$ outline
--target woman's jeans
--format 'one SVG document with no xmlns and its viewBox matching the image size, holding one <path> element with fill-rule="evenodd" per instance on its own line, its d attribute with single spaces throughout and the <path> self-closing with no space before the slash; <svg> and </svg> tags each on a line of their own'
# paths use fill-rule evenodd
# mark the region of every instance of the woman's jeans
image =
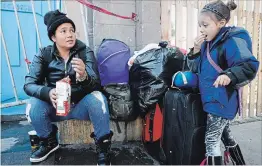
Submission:
<svg viewBox="0 0 262 166">
<path fill-rule="evenodd" d="M 207 125 L 205 138 L 206 150 L 206 156 L 221 156 L 220 145 L 220 143 L 221 139 L 222 141 L 226 148 L 227 147 L 231 147 L 236 145 L 236 142 L 231 134 L 231 129 L 230 131 L 229 124 L 230 120 L 220 117 L 210 114 L 208 114 L 207 121 Z"/>
<path fill-rule="evenodd" d="M 94 133 L 96 136 L 96 140 L 103 136 L 110 133 L 109 118 L 109 114 L 107 101 L 105 97 L 100 91 L 95 91 L 89 94 L 88 94 L 80 101 L 76 104 L 71 106 L 71 110 L 67 116 L 56 116 L 56 110 L 51 104 L 36 98 L 31 97 L 30 102 L 31 106 L 29 114 L 30 119 L 32 124 L 36 131 L 38 136 L 42 138 L 46 138 L 50 134 L 52 130 L 52 126 L 51 122 L 56 122 L 71 119 L 86 120 L 90 120 L 94 127 Z"/>
</svg>

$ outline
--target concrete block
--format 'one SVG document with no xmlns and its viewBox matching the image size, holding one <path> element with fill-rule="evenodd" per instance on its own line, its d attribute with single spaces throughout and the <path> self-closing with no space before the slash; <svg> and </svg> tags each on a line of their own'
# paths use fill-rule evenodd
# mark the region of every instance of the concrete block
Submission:
<svg viewBox="0 0 262 166">
<path fill-rule="evenodd" d="M 150 43 L 158 43 L 161 39 L 161 19 L 160 21 L 161 14 L 161 10 L 160 1 L 136 1 L 136 14 L 137 12 L 139 18 L 139 22 L 136 23 L 136 49 L 139 50 L 143 48 L 146 45 Z"/>
<path fill-rule="evenodd" d="M 142 5 L 141 8 L 142 11 L 140 15 L 138 16 L 141 18 L 141 22 L 144 23 L 153 23 L 161 25 L 160 24 L 161 10 L 160 1 L 143 1 L 141 5 Z"/>
<path fill-rule="evenodd" d="M 141 140 L 143 125 L 142 119 L 140 118 L 127 124 L 127 128 L 126 129 L 127 133 L 126 137 L 127 141 Z"/>
<path fill-rule="evenodd" d="M 151 43 L 159 43 L 160 40 L 161 42 L 161 28 L 159 24 L 149 23 L 144 23 L 140 25 L 139 29 L 141 29 L 141 38 L 139 44 L 143 46 L 143 47 L 148 44 Z"/>
<path fill-rule="evenodd" d="M 116 14 L 123 16 L 130 16 L 130 18 L 133 12 L 134 14 L 135 10 L 135 3 L 118 3 L 114 1 L 110 2 L 112 3 L 104 2 L 95 3 L 99 6 L 103 6 L 109 11 Z M 118 25 L 133 25 L 135 24 L 134 21 L 133 21 L 129 19 L 125 19 L 114 16 L 108 15 L 100 12 L 94 11 L 94 23 L 99 23 L 108 24 L 113 25 L 111 24 Z"/>
<path fill-rule="evenodd" d="M 57 123 L 57 124 L 59 131 L 59 143 L 62 144 L 72 144 L 89 143 L 94 141 L 92 140 L 94 139 L 90 138 L 90 135 L 93 131 L 93 126 L 90 121 L 72 120 L 65 120 L 67 121 L 62 121 Z"/>
<path fill-rule="evenodd" d="M 132 47 L 133 46 L 135 46 L 135 26 L 116 25 L 99 24 L 95 24 L 94 31 L 94 35 L 95 37 L 94 42 L 96 46 L 100 44 L 104 38 L 110 38 L 117 39 L 124 42 L 128 45 Z"/>
<path fill-rule="evenodd" d="M 90 138 L 90 134 L 94 131 L 93 126 L 90 121 L 76 120 L 65 120 L 67 121 L 62 121 L 57 123 L 57 124 L 59 131 L 59 143 L 62 144 L 77 144 L 86 143 L 86 144 L 94 142 L 92 138 Z M 116 142 L 121 141 L 119 142 L 128 141 L 136 141 L 141 139 L 142 129 L 142 122 L 141 118 L 137 118 L 135 121 L 129 122 L 118 122 L 121 130 L 121 133 L 118 132 L 116 124 L 114 121 L 110 121 L 110 128 L 114 133 L 112 140 Z"/>
<path fill-rule="evenodd" d="M 98 23 L 109 24 L 111 23 L 111 20 L 113 16 L 108 15 L 95 10 L 93 10 L 93 16 L 94 16 L 93 18 L 94 24 Z M 106 1 L 94 1 L 94 3 L 95 5 L 108 10 L 110 11 L 110 2 Z"/>
<path fill-rule="evenodd" d="M 111 6 L 112 11 L 116 11 L 116 14 L 120 14 L 119 15 L 131 17 L 133 12 L 134 14 L 135 12 L 135 2 L 131 3 L 116 3 L 114 0 Z M 115 19 L 110 20 L 113 22 L 111 22 L 112 24 L 125 25 L 133 25 L 134 27 L 135 23 L 133 20 L 120 18 L 116 17 L 113 18 Z M 131 0 L 130 2 L 132 2 Z"/>
<path fill-rule="evenodd" d="M 110 121 L 110 126 L 111 130 L 115 133 L 114 134 L 112 138 L 112 141 L 125 141 L 126 137 L 126 131 L 125 122 L 117 122 L 119 126 L 120 130 L 120 132 L 118 131 L 116 122 L 114 121 Z"/>
<path fill-rule="evenodd" d="M 71 9 L 69 10 L 67 10 L 67 16 L 71 19 L 72 19 L 75 24 L 76 28 L 76 34 L 77 38 L 84 42 L 85 42 L 85 32 L 84 32 L 85 30 L 83 24 L 83 22 L 80 10 L 81 9 L 80 7 L 80 3 L 76 1 L 66 1 L 65 4 L 67 8 L 67 9 Z M 74 12 L 77 11 L 79 12 Z"/>
</svg>

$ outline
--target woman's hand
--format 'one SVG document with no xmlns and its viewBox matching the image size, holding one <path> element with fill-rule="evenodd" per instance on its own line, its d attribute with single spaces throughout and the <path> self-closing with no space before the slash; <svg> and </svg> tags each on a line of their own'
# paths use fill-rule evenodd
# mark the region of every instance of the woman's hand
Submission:
<svg viewBox="0 0 262 166">
<path fill-rule="evenodd" d="M 77 80 L 81 80 L 85 79 L 87 75 L 86 74 L 85 65 L 83 61 L 79 58 L 73 58 L 71 62 L 72 64 L 72 66 L 74 70 L 76 73 L 76 78 Z"/>
<path fill-rule="evenodd" d="M 51 101 L 54 108 L 56 108 L 57 102 L 56 98 L 57 99 L 56 89 L 54 88 L 49 91 L 49 96 Z"/>
</svg>

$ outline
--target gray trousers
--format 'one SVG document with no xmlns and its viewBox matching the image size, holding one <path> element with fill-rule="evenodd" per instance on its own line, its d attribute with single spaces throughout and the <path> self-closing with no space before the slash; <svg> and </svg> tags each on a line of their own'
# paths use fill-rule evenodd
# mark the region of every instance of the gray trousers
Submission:
<svg viewBox="0 0 262 166">
<path fill-rule="evenodd" d="M 207 124 L 205 138 L 206 152 L 206 156 L 221 156 L 220 145 L 221 141 L 221 139 L 226 148 L 227 147 L 233 147 L 237 145 L 237 144 L 232 135 L 231 132 L 229 125 L 230 124 L 230 120 L 220 117 L 210 114 L 208 114 L 207 119 Z"/>
</svg>

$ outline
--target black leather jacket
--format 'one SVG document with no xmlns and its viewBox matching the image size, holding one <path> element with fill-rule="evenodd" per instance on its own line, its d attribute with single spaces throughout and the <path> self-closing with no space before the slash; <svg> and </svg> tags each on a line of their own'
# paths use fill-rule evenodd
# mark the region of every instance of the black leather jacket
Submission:
<svg viewBox="0 0 262 166">
<path fill-rule="evenodd" d="M 71 80 L 71 102 L 76 103 L 80 101 L 84 96 L 91 92 L 95 90 L 100 90 L 100 81 L 97 66 L 96 60 L 94 56 L 94 52 L 81 41 L 77 40 L 75 46 L 70 50 L 70 54 L 69 59 L 67 63 L 58 55 L 58 51 L 55 44 L 52 47 L 51 45 L 41 49 L 39 53 L 34 57 L 32 62 L 30 66 L 29 72 L 25 78 L 24 90 L 27 95 L 35 97 L 47 102 L 51 103 L 49 96 L 49 91 L 56 87 L 56 82 L 62 79 L 67 76 L 69 76 Z M 86 65 L 86 70 L 88 74 L 88 79 L 81 82 L 76 82 L 76 74 L 71 65 L 71 61 L 73 57 L 81 58 Z"/>
</svg>

